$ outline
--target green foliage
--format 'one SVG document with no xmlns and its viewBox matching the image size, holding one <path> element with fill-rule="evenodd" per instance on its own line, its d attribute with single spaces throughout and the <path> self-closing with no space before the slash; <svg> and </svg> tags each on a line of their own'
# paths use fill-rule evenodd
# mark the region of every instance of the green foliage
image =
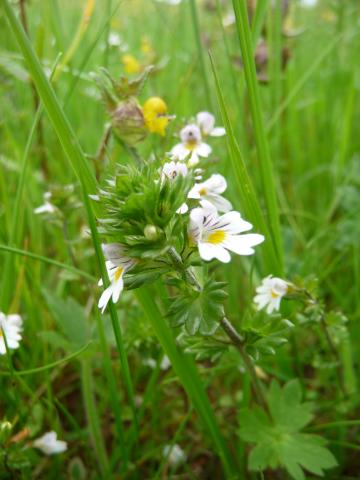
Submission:
<svg viewBox="0 0 360 480">
<path fill-rule="evenodd" d="M 335 467 L 337 463 L 333 455 L 325 446 L 326 442 L 322 437 L 311 434 L 301 433 L 301 430 L 313 419 L 312 412 L 313 408 L 311 404 L 301 402 L 302 393 L 300 384 L 298 380 L 291 380 L 282 389 L 276 381 L 272 381 L 267 397 L 270 414 L 270 419 L 265 411 L 257 407 L 253 409 L 242 409 L 240 416 L 241 425 L 240 432 L 240 437 L 247 442 L 256 444 L 249 456 L 249 469 L 257 471 L 262 471 L 268 468 L 274 469 L 282 467 L 296 480 L 303 480 L 305 476 L 303 469 L 317 475 L 323 476 L 325 470 Z"/>
<path fill-rule="evenodd" d="M 89 341 L 90 337 L 88 322 L 85 316 L 83 309 L 73 298 L 69 297 L 65 300 L 61 299 L 47 290 L 44 290 L 44 295 L 50 310 L 64 339 L 62 342 L 61 336 L 58 334 L 57 338 L 53 338 L 47 337 L 48 340 L 61 342 L 59 344 L 66 345 L 66 342 L 75 349 L 85 345 Z M 55 332 L 48 332 L 54 334 Z"/>
<path fill-rule="evenodd" d="M 255 313 L 251 312 L 244 316 L 241 327 L 240 332 L 244 339 L 246 350 L 254 359 L 258 359 L 262 355 L 274 355 L 276 352 L 276 348 L 287 342 L 287 337 L 289 330 L 293 325 L 289 320 L 285 319 L 279 314 L 275 314 L 269 317 L 263 310 Z"/>
<path fill-rule="evenodd" d="M 168 312 L 173 327 L 185 325 L 186 331 L 189 335 L 193 335 L 198 332 L 203 335 L 210 335 L 214 333 L 218 326 L 221 319 L 224 315 L 223 303 L 227 296 L 223 288 L 225 284 L 208 279 L 201 290 L 197 290 L 193 288 L 184 288 L 181 282 L 176 282 L 181 289 L 179 294 L 171 299 L 171 303 Z"/>
<path fill-rule="evenodd" d="M 109 181 L 107 186 L 99 192 L 100 202 L 102 210 L 102 216 L 99 220 L 100 232 L 115 241 L 132 248 L 129 254 L 135 258 L 154 259 L 161 255 L 165 254 L 172 245 L 177 245 L 183 234 L 183 219 L 176 212 L 185 201 L 190 185 L 190 179 L 179 176 L 171 182 L 167 179 L 161 180 L 158 170 L 161 166 L 145 161 L 139 168 L 129 167 L 120 167 L 119 172 L 113 181 Z"/>
</svg>

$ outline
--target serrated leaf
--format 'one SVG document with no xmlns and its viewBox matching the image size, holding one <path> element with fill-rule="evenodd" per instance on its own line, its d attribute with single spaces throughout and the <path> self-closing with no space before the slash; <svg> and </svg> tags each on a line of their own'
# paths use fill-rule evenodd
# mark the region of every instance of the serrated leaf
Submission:
<svg viewBox="0 0 360 480">
<path fill-rule="evenodd" d="M 267 468 L 275 468 L 282 467 L 287 470 L 290 476 L 296 480 L 305 480 L 303 469 L 315 475 L 323 476 L 325 470 L 334 467 L 337 463 L 335 458 L 325 446 L 326 442 L 321 436 L 301 433 L 299 430 L 309 423 L 312 417 L 310 403 L 302 403 L 301 387 L 298 380 L 291 380 L 282 389 L 276 381 L 272 382 L 267 397 L 271 419 L 265 411 L 256 406 L 253 410 L 245 409 L 240 412 L 241 425 L 240 435 L 245 441 L 256 444 L 249 457 L 249 470 L 263 471 Z"/>
<path fill-rule="evenodd" d="M 61 299 L 55 295 L 44 289 L 43 293 L 49 308 L 57 324 L 69 343 L 77 347 L 82 346 L 89 341 L 90 337 L 88 322 L 85 316 L 83 308 L 73 299 L 70 297 L 65 300 Z"/>
</svg>

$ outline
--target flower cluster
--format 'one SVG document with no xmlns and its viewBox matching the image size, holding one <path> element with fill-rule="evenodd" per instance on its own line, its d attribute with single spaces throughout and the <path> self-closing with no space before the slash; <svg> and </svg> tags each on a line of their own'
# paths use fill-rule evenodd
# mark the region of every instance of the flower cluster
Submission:
<svg viewBox="0 0 360 480">
<path fill-rule="evenodd" d="M 230 252 L 246 256 L 254 254 L 254 247 L 264 241 L 262 234 L 248 233 L 253 226 L 241 217 L 240 213 L 234 210 L 230 201 L 223 196 L 227 188 L 227 181 L 220 173 L 214 173 L 204 179 L 204 166 L 199 163 L 211 154 L 213 148 L 203 140 L 207 137 L 221 137 L 226 133 L 224 128 L 215 126 L 215 118 L 210 112 L 199 112 L 194 121 L 184 126 L 179 133 L 180 140 L 157 166 L 157 158 L 134 168 L 121 166 L 115 179 L 109 180 L 107 186 L 100 191 L 98 198 L 104 210 L 103 218 L 99 219 L 100 233 L 111 239 L 111 243 L 104 244 L 103 248 L 110 285 L 102 292 L 98 305 L 103 313 L 109 301 L 117 302 L 127 282 L 134 288 L 164 273 L 168 274 L 175 269 L 181 277 L 187 268 L 200 260 L 209 261 L 215 259 L 227 264 L 231 259 Z M 163 134 L 167 124 L 166 107 L 161 98 L 154 98 L 145 102 L 143 110 L 148 130 Z M 99 285 L 104 285 L 101 279 Z"/>
</svg>

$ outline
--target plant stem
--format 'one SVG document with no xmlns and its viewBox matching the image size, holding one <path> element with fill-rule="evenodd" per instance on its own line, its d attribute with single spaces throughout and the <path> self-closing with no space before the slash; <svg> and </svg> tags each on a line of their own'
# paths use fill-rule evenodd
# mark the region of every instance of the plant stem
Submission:
<svg viewBox="0 0 360 480">
<path fill-rule="evenodd" d="M 240 354 L 243 360 L 246 369 L 250 377 L 252 384 L 257 403 L 268 413 L 268 408 L 266 400 L 264 395 L 253 364 L 251 359 L 244 349 L 244 342 L 242 338 L 229 321 L 226 317 L 223 317 L 220 322 L 221 326 L 232 342 L 232 343 Z"/>
</svg>

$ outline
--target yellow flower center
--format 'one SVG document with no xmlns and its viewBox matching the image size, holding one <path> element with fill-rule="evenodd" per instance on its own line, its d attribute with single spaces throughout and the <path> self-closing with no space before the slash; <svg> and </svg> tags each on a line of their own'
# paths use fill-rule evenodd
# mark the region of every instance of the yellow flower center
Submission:
<svg viewBox="0 0 360 480">
<path fill-rule="evenodd" d="M 201 188 L 199 191 L 199 195 L 201 196 L 205 196 L 207 194 L 207 190 L 205 188 Z"/>
<path fill-rule="evenodd" d="M 186 149 L 190 151 L 192 151 L 197 147 L 198 143 L 196 139 L 192 140 L 189 140 L 185 145 Z"/>
<path fill-rule="evenodd" d="M 139 62 L 133 55 L 129 54 L 126 54 L 122 56 L 122 61 L 124 65 L 125 72 L 129 74 L 135 74 L 140 72 L 141 70 L 141 66 Z"/>
<path fill-rule="evenodd" d="M 114 277 L 115 281 L 118 281 L 121 276 L 122 272 L 123 272 L 123 268 L 122 267 L 118 267 L 115 272 Z"/>
<path fill-rule="evenodd" d="M 272 299 L 276 299 L 279 295 L 273 290 L 271 290 L 270 293 Z"/>
<path fill-rule="evenodd" d="M 221 230 L 220 230 L 213 232 L 208 235 L 207 240 L 208 243 L 217 244 L 219 244 L 223 242 L 226 237 L 226 235 L 225 231 Z"/>
<path fill-rule="evenodd" d="M 165 130 L 169 122 L 169 119 L 167 115 L 167 106 L 165 102 L 159 97 L 150 97 L 144 104 L 143 109 L 143 113 L 145 121 L 145 125 L 148 130 L 153 133 L 156 133 L 163 136 L 165 135 Z"/>
</svg>

